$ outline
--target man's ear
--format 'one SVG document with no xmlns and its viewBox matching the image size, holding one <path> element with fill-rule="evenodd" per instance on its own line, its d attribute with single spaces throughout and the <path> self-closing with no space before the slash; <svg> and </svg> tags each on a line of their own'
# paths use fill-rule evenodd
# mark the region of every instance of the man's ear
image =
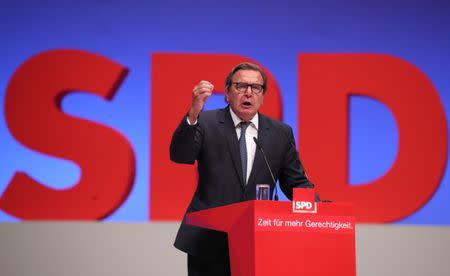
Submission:
<svg viewBox="0 0 450 276">
<path fill-rule="evenodd" d="M 226 88 L 225 90 L 224 99 L 226 103 L 229 103 L 228 93 L 228 89 Z"/>
</svg>

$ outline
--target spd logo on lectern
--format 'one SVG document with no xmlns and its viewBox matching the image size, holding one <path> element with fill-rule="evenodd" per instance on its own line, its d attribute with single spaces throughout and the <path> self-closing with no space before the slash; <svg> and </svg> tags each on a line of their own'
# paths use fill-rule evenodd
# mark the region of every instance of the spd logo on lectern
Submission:
<svg viewBox="0 0 450 276">
<path fill-rule="evenodd" d="M 293 194 L 292 207 L 293 213 L 317 213 L 317 204 L 315 201 L 315 194 L 314 189 L 306 188 L 294 188 L 293 190 Z"/>
<path fill-rule="evenodd" d="M 292 203 L 292 208 L 294 213 L 317 213 L 317 204 L 316 202 L 304 201 L 299 201 L 293 200 Z"/>
</svg>

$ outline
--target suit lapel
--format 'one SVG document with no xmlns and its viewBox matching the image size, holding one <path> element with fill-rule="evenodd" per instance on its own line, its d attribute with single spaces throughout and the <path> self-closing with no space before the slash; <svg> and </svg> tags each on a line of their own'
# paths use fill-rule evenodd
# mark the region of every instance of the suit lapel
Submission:
<svg viewBox="0 0 450 276">
<path fill-rule="evenodd" d="M 239 146 L 235 127 L 228 107 L 221 111 L 219 117 L 219 122 L 223 125 L 222 130 L 222 134 L 225 138 L 227 142 L 228 147 L 235 169 L 240 181 L 241 185 L 244 187 L 241 161 L 239 153 Z"/>
</svg>

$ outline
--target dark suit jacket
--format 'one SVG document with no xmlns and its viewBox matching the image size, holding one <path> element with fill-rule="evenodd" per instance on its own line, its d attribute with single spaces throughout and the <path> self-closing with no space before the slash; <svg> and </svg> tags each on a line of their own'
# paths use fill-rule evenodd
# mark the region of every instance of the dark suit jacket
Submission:
<svg viewBox="0 0 450 276">
<path fill-rule="evenodd" d="M 184 117 L 173 135 L 170 148 L 170 157 L 173 162 L 192 164 L 197 160 L 198 170 L 198 185 L 186 213 L 238 202 L 256 199 L 256 184 L 270 184 L 272 193 L 275 186 L 267 169 L 261 152 L 257 147 L 252 170 L 247 185 L 244 185 L 243 181 L 238 141 L 234 124 L 228 107 L 222 109 L 203 112 L 199 116 L 197 124 L 193 126 L 189 125 Z M 313 187 L 312 183 L 306 178 L 296 150 L 292 129 L 287 125 L 259 114 L 258 140 L 266 154 L 275 178 L 279 180 L 281 188 L 288 198 L 292 198 L 292 187 Z M 177 248 L 192 255 L 212 257 L 227 254 L 228 250 L 226 233 L 209 230 L 187 225 L 184 218 L 174 244 Z"/>
</svg>

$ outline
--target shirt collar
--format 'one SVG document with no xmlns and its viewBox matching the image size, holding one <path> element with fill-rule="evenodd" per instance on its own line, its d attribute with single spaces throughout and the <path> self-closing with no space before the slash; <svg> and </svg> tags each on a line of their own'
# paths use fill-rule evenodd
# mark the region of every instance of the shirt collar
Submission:
<svg viewBox="0 0 450 276">
<path fill-rule="evenodd" d="M 233 111 L 231 107 L 229 108 L 232 119 L 235 127 L 237 127 L 242 121 Z M 252 124 L 249 124 L 254 126 L 256 130 L 258 130 L 259 120 L 259 115 L 257 112 L 254 117 L 249 121 Z"/>
</svg>

